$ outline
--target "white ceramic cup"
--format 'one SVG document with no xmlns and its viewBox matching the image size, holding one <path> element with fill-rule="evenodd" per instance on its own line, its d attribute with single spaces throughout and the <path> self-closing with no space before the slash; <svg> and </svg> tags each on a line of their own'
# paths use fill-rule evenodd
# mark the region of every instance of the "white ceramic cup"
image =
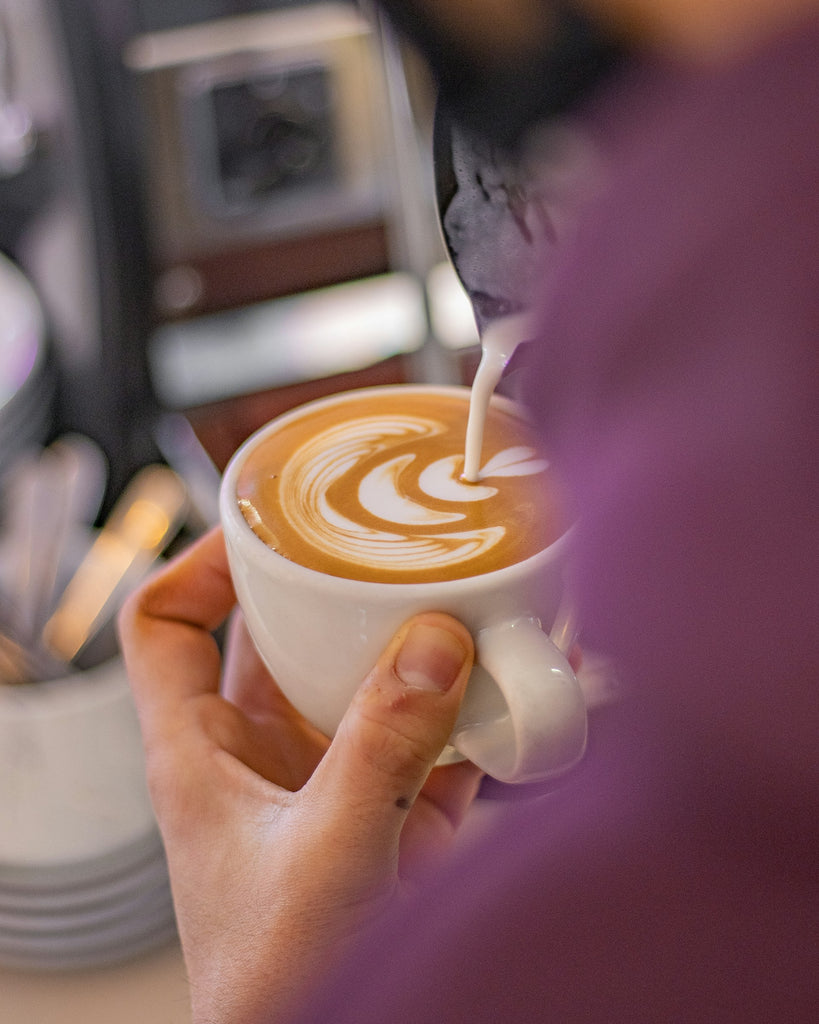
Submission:
<svg viewBox="0 0 819 1024">
<path fill-rule="evenodd" d="M 297 408 L 261 428 L 240 447 L 224 471 L 219 506 L 233 581 L 253 641 L 280 688 L 296 708 L 329 737 L 333 735 L 353 695 L 397 629 L 413 614 L 429 611 L 447 612 L 466 624 L 475 639 L 477 659 L 457 723 L 442 761 L 467 758 L 499 781 L 519 783 L 542 780 L 563 773 L 580 759 L 585 748 L 587 729 L 586 707 L 581 690 L 566 657 L 574 636 L 565 611 L 563 574 L 569 534 L 524 561 L 477 577 L 421 583 L 383 583 L 341 578 L 307 568 L 276 553 L 251 530 L 240 510 L 236 498 L 237 479 L 248 452 L 302 412 Z M 343 400 L 343 396 L 331 396 L 322 403 Z"/>
</svg>

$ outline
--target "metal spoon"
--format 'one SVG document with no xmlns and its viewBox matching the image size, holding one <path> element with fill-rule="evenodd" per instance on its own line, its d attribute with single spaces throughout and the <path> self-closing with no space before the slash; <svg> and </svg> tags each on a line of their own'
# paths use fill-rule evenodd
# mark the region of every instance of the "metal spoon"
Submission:
<svg viewBox="0 0 819 1024">
<path fill-rule="evenodd" d="M 109 619 L 122 585 L 142 575 L 158 556 L 183 523 L 188 503 L 187 490 L 179 475 L 167 467 L 154 464 L 139 471 L 118 500 L 91 548 L 67 586 L 56 608 L 43 629 L 42 640 L 46 650 L 64 663 L 69 663 Z"/>
<path fill-rule="evenodd" d="M 103 495 L 107 470 L 102 452 L 94 442 L 84 436 L 71 434 L 60 438 L 19 467 L 13 491 L 14 497 L 9 524 L 16 539 L 16 567 L 13 581 L 16 610 L 15 623 L 20 642 L 30 647 L 36 644 L 40 632 L 53 606 L 55 589 L 61 576 L 68 549 L 76 538 L 77 528 L 87 529 L 95 518 Z"/>
</svg>

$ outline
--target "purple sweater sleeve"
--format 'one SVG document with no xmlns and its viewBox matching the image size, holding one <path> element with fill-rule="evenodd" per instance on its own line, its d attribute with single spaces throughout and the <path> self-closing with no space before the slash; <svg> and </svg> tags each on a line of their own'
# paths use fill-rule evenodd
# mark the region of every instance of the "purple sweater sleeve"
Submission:
<svg viewBox="0 0 819 1024">
<path fill-rule="evenodd" d="M 410 907 L 381 923 L 317 997 L 302 1019 L 336 1024 L 665 1021 L 814 1021 L 819 1007 L 816 852 L 819 840 L 819 590 L 819 401 L 819 23 L 814 22 L 729 66 L 688 75 L 648 69 L 608 102 L 611 175 L 543 299 L 544 337 L 528 394 L 577 501 L 580 515 L 573 577 L 589 646 L 615 656 L 631 691 L 621 706 L 593 725 L 591 751 L 581 771 L 550 796 L 512 804 L 498 815 L 493 834 L 470 849 Z"/>
</svg>

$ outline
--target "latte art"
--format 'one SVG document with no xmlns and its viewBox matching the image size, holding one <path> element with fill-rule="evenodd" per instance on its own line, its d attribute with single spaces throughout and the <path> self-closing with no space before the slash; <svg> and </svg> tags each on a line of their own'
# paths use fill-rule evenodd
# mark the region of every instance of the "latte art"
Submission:
<svg viewBox="0 0 819 1024">
<path fill-rule="evenodd" d="M 540 549 L 560 532 L 547 496 L 548 463 L 538 455 L 522 419 L 494 408 L 487 423 L 484 461 L 477 484 L 462 481 L 464 436 L 469 397 L 399 388 L 389 392 L 352 394 L 343 401 L 306 410 L 250 453 L 241 473 L 236 494 L 247 522 L 264 541 L 287 557 L 333 575 L 369 580 L 414 581 L 470 576 L 519 561 Z"/>
<path fill-rule="evenodd" d="M 458 480 L 462 459 L 451 455 L 425 466 L 420 475 L 415 471 L 421 455 L 411 452 L 388 458 L 367 472 L 357 487 L 361 510 L 395 527 L 423 527 L 423 532 L 415 534 L 380 528 L 351 520 L 329 501 L 328 495 L 360 466 L 371 464 L 376 453 L 388 453 L 411 438 L 416 441 L 442 433 L 445 427 L 437 421 L 408 417 L 389 419 L 374 416 L 329 428 L 299 450 L 283 470 L 280 485 L 281 493 L 292 497 L 281 505 L 292 526 L 308 542 L 329 557 L 333 556 L 391 571 L 404 572 L 421 562 L 431 566 L 448 566 L 481 555 L 502 541 L 509 527 L 498 525 L 446 533 L 434 528 L 468 519 L 467 512 L 434 509 L 428 499 L 457 503 L 487 500 L 498 492 L 494 487 L 475 487 Z M 523 450 L 530 460 L 517 461 L 519 473 L 533 473 L 546 469 L 543 462 L 532 459 L 533 449 Z"/>
</svg>

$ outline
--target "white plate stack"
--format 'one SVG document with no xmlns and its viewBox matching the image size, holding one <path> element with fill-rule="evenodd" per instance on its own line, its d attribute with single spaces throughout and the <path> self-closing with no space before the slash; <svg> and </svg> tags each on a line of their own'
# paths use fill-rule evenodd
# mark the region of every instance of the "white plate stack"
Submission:
<svg viewBox="0 0 819 1024">
<path fill-rule="evenodd" d="M 22 452 L 45 441 L 52 427 L 57 378 L 55 361 L 46 340 L 45 318 L 38 297 L 28 280 L 15 264 L 0 253 L 0 473 L 4 472 Z"/>
<path fill-rule="evenodd" d="M 172 939 L 176 933 L 166 864 L 145 782 L 144 761 L 136 715 L 121 659 L 116 658 L 93 669 L 49 682 L 0 687 L 0 964 L 12 968 L 60 970 L 120 963 Z"/>
</svg>

